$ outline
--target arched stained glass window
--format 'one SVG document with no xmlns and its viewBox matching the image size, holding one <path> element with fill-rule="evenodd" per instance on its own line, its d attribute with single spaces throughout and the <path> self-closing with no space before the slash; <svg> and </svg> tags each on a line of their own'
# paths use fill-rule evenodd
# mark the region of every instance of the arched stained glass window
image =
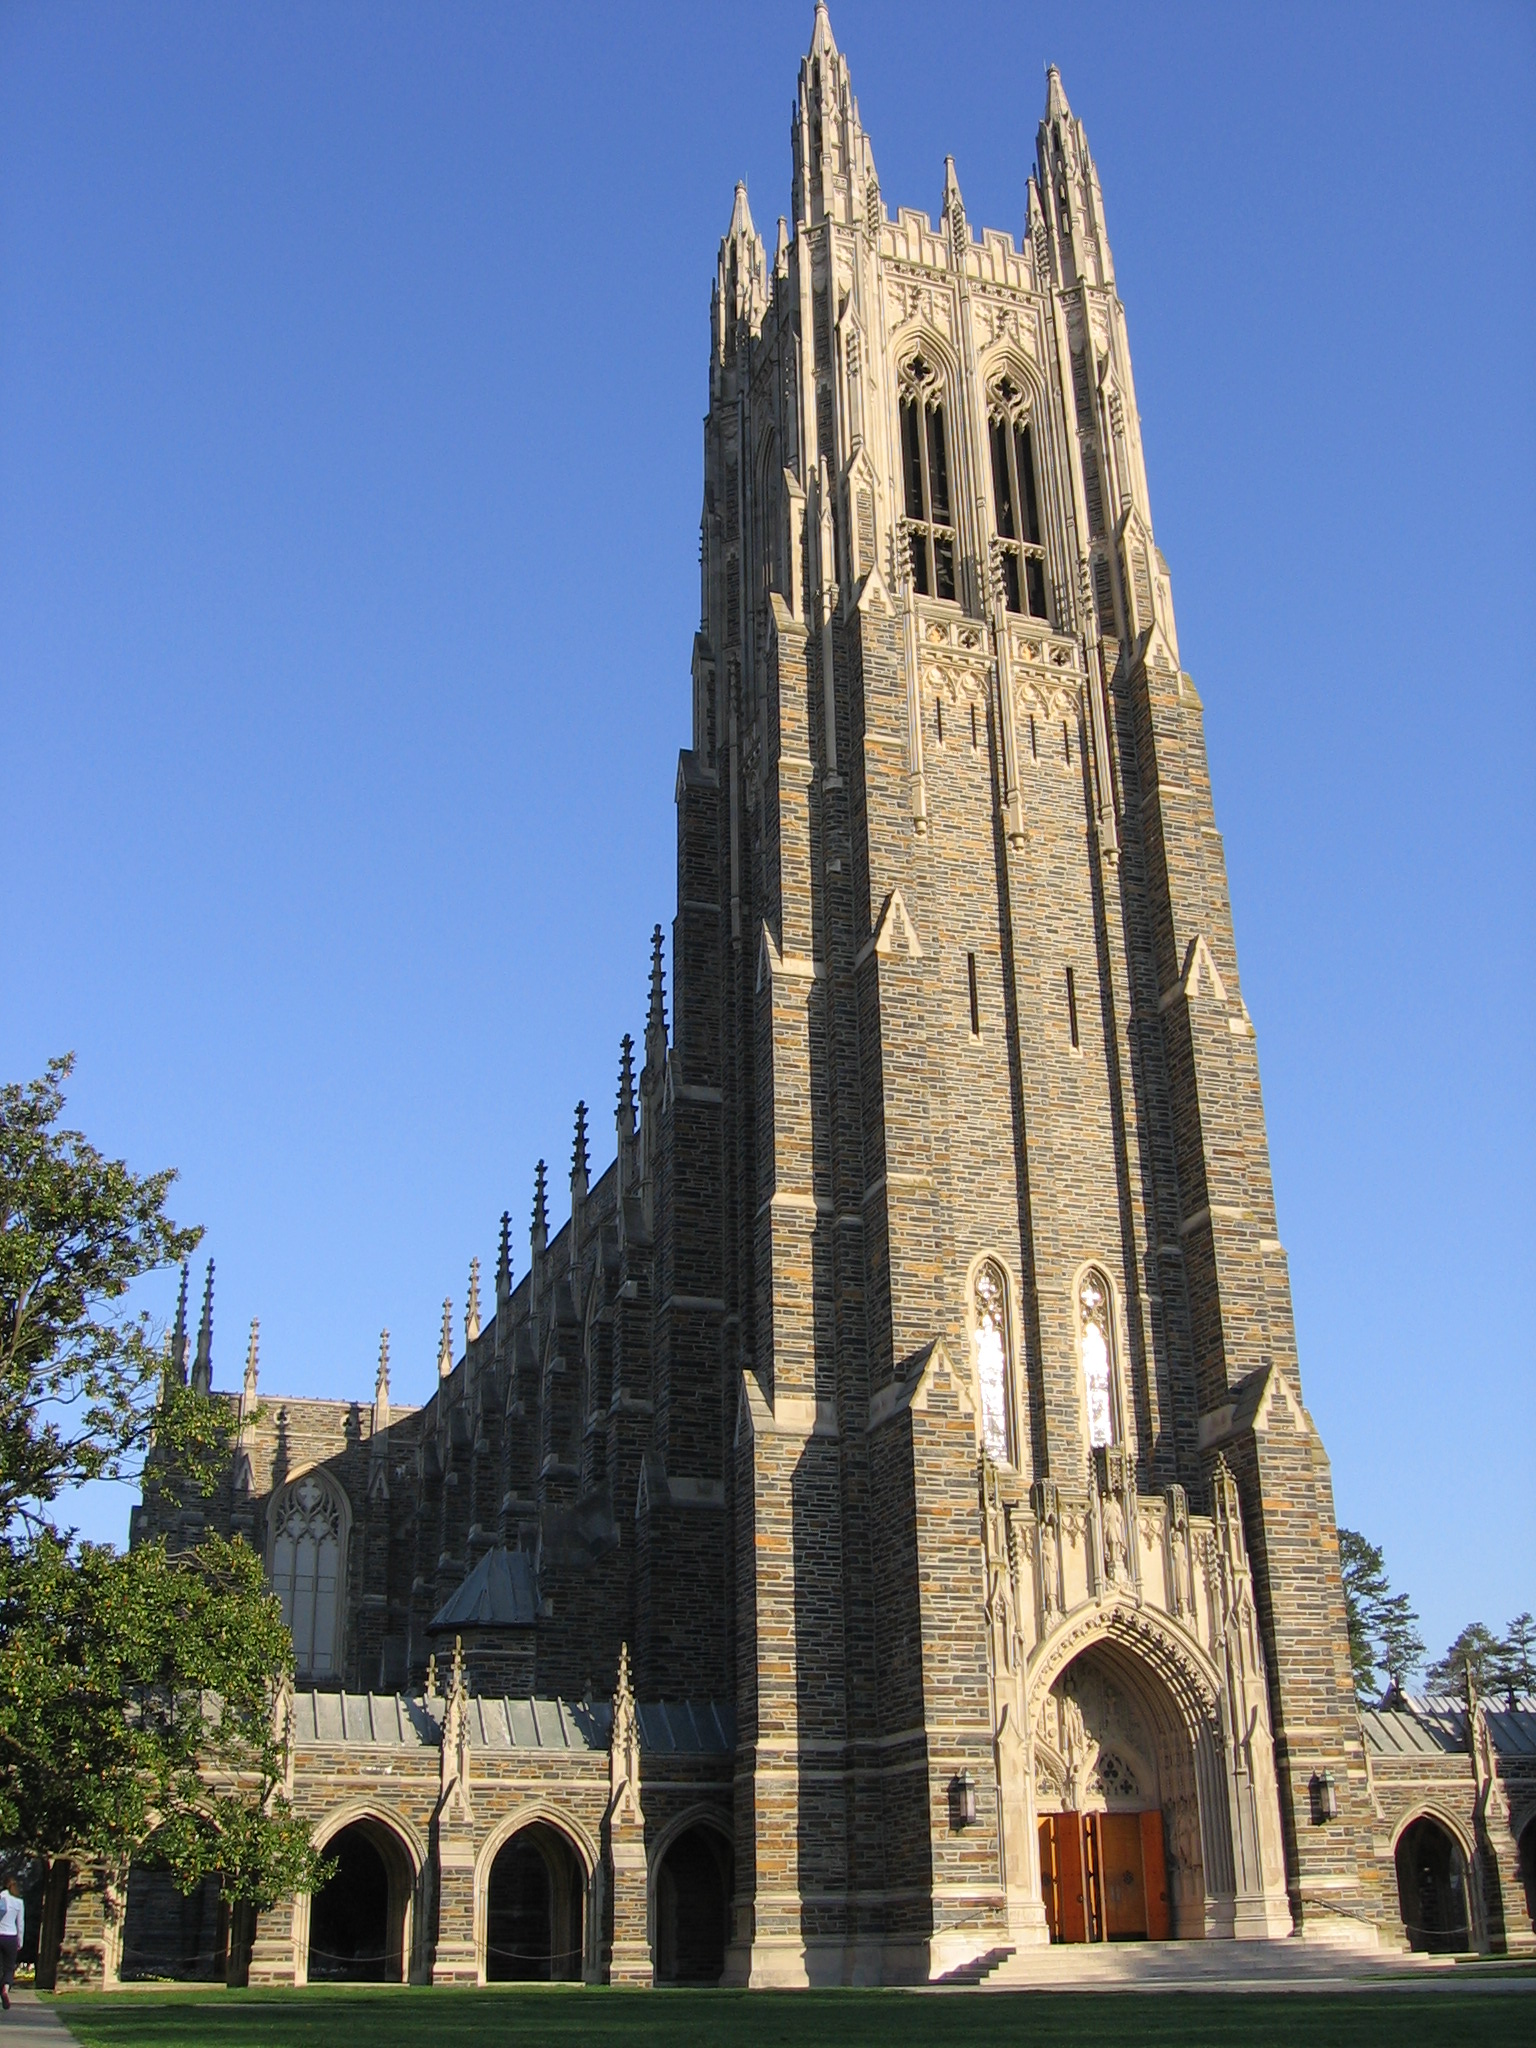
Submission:
<svg viewBox="0 0 1536 2048">
<path fill-rule="evenodd" d="M 989 1259 L 978 1269 L 973 1286 L 973 1317 L 972 1338 L 975 1378 L 979 1400 L 983 1446 L 988 1456 L 998 1462 L 1013 1463 L 1012 1378 L 1006 1280 L 999 1266 Z"/>
<path fill-rule="evenodd" d="M 301 1675 L 324 1678 L 338 1674 L 341 1662 L 341 1612 L 343 1548 L 348 1518 L 342 1492 L 326 1472 L 316 1471 L 302 1475 L 280 1494 L 272 1507 L 271 1581 L 294 1641 L 296 1671 Z"/>
<path fill-rule="evenodd" d="M 952 601 L 956 596 L 956 534 L 951 499 L 946 424 L 939 377 L 933 366 L 918 354 L 903 371 L 900 407 L 905 516 L 913 584 L 918 594 Z"/>
<path fill-rule="evenodd" d="M 1095 1448 L 1113 1445 L 1118 1437 L 1109 1287 L 1102 1274 L 1092 1268 L 1082 1277 L 1078 1292 L 1079 1339 L 1089 1443 Z"/>
</svg>

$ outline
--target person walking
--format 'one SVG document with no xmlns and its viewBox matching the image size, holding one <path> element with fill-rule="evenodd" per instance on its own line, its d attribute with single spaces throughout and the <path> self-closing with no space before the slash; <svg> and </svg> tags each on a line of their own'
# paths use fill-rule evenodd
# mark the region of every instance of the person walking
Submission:
<svg viewBox="0 0 1536 2048">
<path fill-rule="evenodd" d="M 7 1877 L 0 1892 L 0 2007 L 9 2012 L 11 2002 L 10 1995 L 16 1964 L 24 1934 L 25 1909 L 23 1899 L 13 1890 L 11 1878 Z"/>
</svg>

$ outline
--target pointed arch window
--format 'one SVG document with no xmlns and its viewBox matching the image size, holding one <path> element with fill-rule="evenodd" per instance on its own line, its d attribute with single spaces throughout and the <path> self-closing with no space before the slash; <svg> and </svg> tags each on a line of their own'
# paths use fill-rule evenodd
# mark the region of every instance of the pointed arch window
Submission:
<svg viewBox="0 0 1536 2048">
<path fill-rule="evenodd" d="M 988 1457 L 999 1463 L 1014 1464 L 1012 1349 L 1006 1278 L 1000 1266 L 989 1258 L 977 1270 L 973 1284 L 972 1323 L 973 1365 L 978 1398 L 983 1447 Z"/>
<path fill-rule="evenodd" d="M 920 354 L 908 364 L 902 378 L 900 405 L 905 514 L 913 582 L 918 594 L 950 600 L 956 598 L 956 541 L 951 499 L 949 453 L 939 375 Z"/>
<path fill-rule="evenodd" d="M 988 414 L 995 517 L 1004 600 L 1009 611 L 1048 620 L 1045 567 L 1032 436 L 1024 396 L 1012 379 L 1005 375 L 994 389 Z"/>
<path fill-rule="evenodd" d="M 275 1498 L 271 1511 L 271 1582 L 294 1642 L 296 1673 L 320 1679 L 338 1676 L 342 1662 L 343 1561 L 350 1518 L 344 1494 L 328 1473 L 313 1470 L 294 1481 Z"/>
<path fill-rule="evenodd" d="M 1082 1277 L 1078 1286 L 1077 1313 L 1084 1404 L 1090 1447 L 1095 1448 L 1114 1446 L 1119 1440 L 1119 1419 L 1114 1367 L 1114 1351 L 1109 1284 L 1102 1273 L 1091 1267 Z"/>
</svg>

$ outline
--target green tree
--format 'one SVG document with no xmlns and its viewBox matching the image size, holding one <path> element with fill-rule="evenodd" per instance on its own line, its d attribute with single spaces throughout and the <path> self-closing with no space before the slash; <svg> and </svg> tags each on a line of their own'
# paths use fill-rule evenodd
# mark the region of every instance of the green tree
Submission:
<svg viewBox="0 0 1536 2048">
<path fill-rule="evenodd" d="M 1378 1646 L 1378 1661 L 1387 1674 L 1390 1688 L 1399 1693 L 1403 1691 L 1410 1676 L 1422 1663 L 1426 1647 L 1418 1626 L 1418 1619 L 1406 1594 L 1389 1595 L 1379 1606 L 1375 1624 Z"/>
<path fill-rule="evenodd" d="M 1408 1595 L 1392 1593 L 1382 1550 L 1356 1531 L 1340 1527 L 1338 1532 L 1352 1668 L 1357 1695 L 1362 1701 L 1377 1698 L 1385 1687 L 1401 1691 L 1423 1657 L 1425 1648 Z"/>
<path fill-rule="evenodd" d="M 1477 1691 L 1482 1694 L 1492 1691 L 1496 1684 L 1496 1670 L 1501 1646 L 1499 1640 L 1484 1623 L 1474 1622 L 1463 1628 L 1442 1657 L 1431 1664 L 1426 1674 L 1426 1683 L 1431 1691 L 1461 1694 L 1469 1665 Z"/>
<path fill-rule="evenodd" d="M 226 1897 L 260 1907 L 289 1889 L 311 1887 L 320 1867 L 281 1793 L 283 1757 L 273 1714 L 292 1667 L 292 1645 L 253 1551 L 214 1537 L 175 1557 L 153 1543 L 123 1554 L 58 1532 L 50 1513 L 67 1488 L 95 1477 L 133 1475 L 153 1448 L 156 1481 L 211 1491 L 228 1462 L 232 1416 L 228 1403 L 205 1399 L 168 1372 L 151 1320 L 125 1303 L 137 1279 L 190 1253 L 201 1232 L 178 1227 L 165 1213 L 173 1172 L 140 1176 L 61 1124 L 70 1056 L 33 1082 L 0 1086 L 0 1839 L 17 1852 L 98 1859 L 117 1871 L 148 1846 L 185 1890 L 215 1872 Z"/>
<path fill-rule="evenodd" d="M 257 1556 L 242 1542 L 213 1537 L 174 1557 L 156 1542 L 122 1554 L 100 1545 L 73 1545 L 46 1530 L 25 1548 L 0 1549 L 0 1838 L 31 1854 L 90 1856 L 120 1869 L 148 1846 L 186 1891 L 214 1873 L 228 1899 L 267 1907 L 284 1891 L 312 1886 L 319 1863 L 281 1794 L 284 1765 L 280 1708 L 292 1662 L 291 1642 Z"/>
<path fill-rule="evenodd" d="M 1363 1700 L 1376 1694 L 1375 1675 L 1378 1661 L 1372 1627 L 1372 1619 L 1389 1593 L 1382 1550 L 1358 1532 L 1341 1526 L 1338 1530 L 1339 1549 L 1352 1668 L 1356 1693 Z"/>
<path fill-rule="evenodd" d="M 1536 1692 L 1536 1620 L 1529 1611 L 1523 1611 L 1511 1621 L 1499 1643 L 1493 1678 L 1495 1686 L 1504 1693 L 1512 1711 L 1516 1698 Z"/>
<path fill-rule="evenodd" d="M 190 1253 L 202 1232 L 178 1227 L 164 1211 L 175 1174 L 168 1170 L 141 1176 L 99 1152 L 80 1132 L 59 1128 L 73 1055 L 54 1059 L 40 1080 L 0 1085 L 0 1537 L 20 1527 L 36 1532 L 60 1493 L 83 1480 L 130 1474 L 154 1434 L 163 1459 L 212 1466 L 228 1443 L 224 1411 L 172 1384 L 162 1388 L 164 1359 L 148 1313 L 131 1314 L 123 1301 L 137 1279 Z"/>
</svg>

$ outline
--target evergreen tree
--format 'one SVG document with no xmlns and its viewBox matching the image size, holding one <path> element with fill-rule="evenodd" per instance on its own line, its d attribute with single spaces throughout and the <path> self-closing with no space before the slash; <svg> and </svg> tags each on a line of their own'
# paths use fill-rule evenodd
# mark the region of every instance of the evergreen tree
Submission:
<svg viewBox="0 0 1536 2048">
<path fill-rule="evenodd" d="M 1390 1689 L 1399 1695 L 1405 1690 L 1408 1679 L 1421 1663 L 1425 1653 L 1425 1645 L 1418 1626 L 1418 1619 L 1406 1594 L 1396 1594 L 1381 1602 L 1375 1620 L 1375 1631 L 1378 1648 L 1378 1662 L 1387 1673 Z"/>
<path fill-rule="evenodd" d="M 1505 1694 L 1511 1710 L 1518 1696 L 1536 1693 L 1536 1620 L 1529 1611 L 1523 1611 L 1514 1617 L 1500 1640 L 1494 1682 Z"/>
<path fill-rule="evenodd" d="M 1373 1618 L 1389 1594 L 1382 1549 L 1369 1543 L 1361 1533 L 1341 1526 L 1338 1530 L 1339 1549 L 1352 1669 L 1357 1696 L 1363 1700 L 1376 1694 L 1375 1674 L 1378 1662 L 1372 1628 Z"/>
<path fill-rule="evenodd" d="M 1467 1670 L 1470 1665 L 1474 1684 L 1480 1695 L 1490 1692 L 1496 1685 L 1496 1671 L 1501 1647 L 1499 1639 L 1482 1622 L 1474 1622 L 1463 1628 L 1442 1657 L 1430 1666 L 1426 1674 L 1426 1684 L 1431 1691 L 1460 1694 L 1465 1687 Z"/>
</svg>

